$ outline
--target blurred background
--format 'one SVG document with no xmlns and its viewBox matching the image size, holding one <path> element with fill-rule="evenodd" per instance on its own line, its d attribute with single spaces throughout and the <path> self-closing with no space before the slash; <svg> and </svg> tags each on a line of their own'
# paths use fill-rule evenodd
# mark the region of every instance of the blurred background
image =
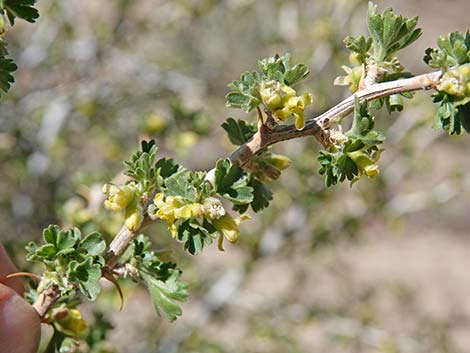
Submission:
<svg viewBox="0 0 470 353">
<path fill-rule="evenodd" d="M 184 316 L 172 325 L 155 316 L 145 290 L 123 283 L 126 296 L 124 311 L 118 312 L 118 300 L 113 289 L 106 290 L 95 307 L 83 308 L 91 318 L 93 309 L 105 315 L 101 320 L 115 326 L 109 333 L 109 352 L 299 353 L 303 352 L 470 353 L 470 136 L 450 137 L 431 129 L 434 110 L 427 93 L 420 91 L 401 114 L 377 112 L 378 125 L 387 135 L 380 177 L 326 190 L 316 162 L 317 144 L 312 138 L 291 141 L 275 146 L 274 151 L 288 155 L 294 163 L 272 186 L 275 196 L 270 208 L 243 225 L 239 243 L 219 252 L 213 245 L 197 257 L 182 253 L 181 245 L 172 240 L 164 225 L 154 225 L 146 231 L 158 249 L 172 250 L 172 256 L 181 263 L 184 279 L 190 283 L 190 300 L 183 305 Z M 15 87 L 0 100 L 0 237 L 21 269 L 31 268 L 24 260 L 24 243 L 39 237 L 47 224 L 76 225 L 86 230 L 98 229 L 111 238 L 123 220 L 101 209 L 101 184 L 119 177 L 122 165 L 143 138 L 156 137 L 160 156 L 171 156 L 190 169 L 207 170 L 233 150 L 220 125 L 228 117 L 256 119 L 224 105 L 227 85 L 244 71 L 256 68 L 258 58 L 291 51 L 295 62 L 305 62 L 312 72 L 299 91 L 310 90 L 315 97 L 311 117 L 345 98 L 348 90 L 331 84 L 349 57 L 341 42 L 346 35 L 366 34 L 366 0 L 307 1 L 267 0 L 52 0 L 38 2 L 41 16 L 36 24 L 18 23 L 6 38 L 18 68 Z M 421 60 L 427 47 L 434 46 L 438 35 L 468 28 L 469 0 L 378 1 L 381 11 L 389 5 L 405 16 L 419 15 L 424 36 L 399 56 L 408 71 L 418 74 L 429 70 Z"/>
</svg>

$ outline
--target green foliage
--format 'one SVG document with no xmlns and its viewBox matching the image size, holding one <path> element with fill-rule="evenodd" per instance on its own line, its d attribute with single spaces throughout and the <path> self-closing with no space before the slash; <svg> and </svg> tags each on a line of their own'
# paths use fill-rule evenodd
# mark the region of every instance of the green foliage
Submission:
<svg viewBox="0 0 470 353">
<path fill-rule="evenodd" d="M 288 86 L 295 84 L 304 78 L 309 74 L 309 69 L 303 64 L 298 64 L 291 66 L 289 53 L 282 56 L 277 55 L 260 60 L 258 63 L 261 73 L 255 72 L 246 72 L 242 74 L 240 80 L 233 81 L 229 86 L 230 90 L 226 97 L 227 106 L 240 108 L 247 112 L 249 112 L 261 104 L 261 98 L 259 90 L 262 82 L 275 81 Z"/>
<path fill-rule="evenodd" d="M 164 181 L 165 187 L 165 196 L 179 196 L 183 198 L 183 200 L 191 202 L 197 202 L 204 198 L 209 197 L 212 193 L 210 183 L 205 180 L 206 172 L 181 171 L 183 172 L 175 173 Z"/>
<path fill-rule="evenodd" d="M 107 352 L 111 353 L 114 350 L 106 350 L 107 346 L 105 340 L 108 334 L 114 327 L 112 323 L 105 317 L 104 313 L 95 310 L 94 315 L 93 325 L 90 326 L 89 331 L 85 339 L 86 343 L 90 348 L 91 353 Z"/>
<path fill-rule="evenodd" d="M 440 104 L 435 116 L 434 125 L 435 128 L 441 128 L 448 133 L 451 134 L 461 135 L 463 132 L 470 133 L 470 97 L 465 99 L 456 101 L 443 92 L 439 92 L 434 95 L 433 101 Z"/>
<path fill-rule="evenodd" d="M 15 24 L 15 19 L 19 18 L 29 22 L 34 23 L 39 16 L 39 12 L 33 7 L 37 0 L 0 0 L 0 8 L 3 9 L 2 14 L 4 10 L 12 26 Z"/>
<path fill-rule="evenodd" d="M 215 173 L 215 191 L 221 196 L 231 201 L 235 204 L 250 204 L 253 200 L 253 188 L 248 185 L 248 180 L 247 176 L 240 167 L 231 164 L 230 160 L 226 159 L 217 161 Z"/>
<path fill-rule="evenodd" d="M 372 61 L 380 65 L 382 69 L 392 69 L 397 72 L 401 71 L 399 61 L 394 55 L 400 50 L 406 47 L 418 39 L 422 33 L 421 29 L 416 28 L 418 17 L 409 18 L 405 18 L 400 15 L 396 15 L 391 8 L 384 10 L 382 14 L 378 13 L 376 5 L 370 2 L 368 12 L 368 19 L 367 23 L 370 37 L 360 36 L 356 38 L 349 36 L 345 38 L 344 42 L 346 47 L 359 55 L 359 62 L 368 64 Z"/>
<path fill-rule="evenodd" d="M 395 54 L 400 50 L 408 46 L 419 38 L 422 33 L 421 29 L 416 28 L 418 17 L 409 18 L 405 18 L 400 15 L 396 15 L 391 8 L 386 9 L 380 14 L 376 5 L 369 1 L 368 18 L 367 22 L 370 37 L 359 36 L 355 38 L 350 36 L 346 37 L 344 41 L 345 46 L 355 54 L 349 58 L 351 62 L 356 67 L 351 68 L 344 66 L 343 68 L 349 75 L 336 78 L 335 84 L 345 85 L 348 84 L 353 93 L 359 88 L 360 80 L 363 79 L 361 66 L 364 65 L 368 75 L 370 70 L 375 71 L 375 78 L 377 82 L 393 81 L 402 78 L 412 77 L 412 75 L 404 70 Z M 411 92 L 404 94 L 389 96 L 374 100 L 371 104 L 374 108 L 379 109 L 385 105 L 389 113 L 396 111 L 401 111 L 403 108 L 402 98 L 412 98 Z"/>
<path fill-rule="evenodd" d="M 359 37 L 355 38 L 351 36 L 347 36 L 344 40 L 344 45 L 345 43 L 346 48 L 360 55 L 359 58 L 360 63 L 365 63 L 365 59 L 368 57 L 368 53 L 371 48 L 372 44 L 372 38 L 370 37 L 366 39 L 363 35 L 359 36 Z"/>
<path fill-rule="evenodd" d="M 44 263 L 49 273 L 43 285 L 47 287 L 52 284 L 58 285 L 65 293 L 78 288 L 89 300 L 95 300 L 100 291 L 100 287 L 98 282 L 101 276 L 101 269 L 104 265 L 104 260 L 102 256 L 104 254 L 106 247 L 105 241 L 100 234 L 95 232 L 89 234 L 83 238 L 80 231 L 76 228 L 62 230 L 56 225 L 51 225 L 43 231 L 43 237 L 44 245 L 38 246 L 35 242 L 30 242 L 27 246 L 27 260 Z"/>
<path fill-rule="evenodd" d="M 184 221 L 178 228 L 177 240 L 184 244 L 184 249 L 188 251 L 190 254 L 195 255 L 199 254 L 205 246 L 210 245 L 217 234 L 216 233 L 216 229 L 207 220 L 203 220 L 202 226 L 197 219 L 192 219 Z"/>
<path fill-rule="evenodd" d="M 364 174 L 371 178 L 380 173 L 376 164 L 382 150 L 378 147 L 385 139 L 383 135 L 374 129 L 374 118 L 369 114 L 368 106 L 366 102 L 362 104 L 356 98 L 355 106 L 354 119 L 351 129 L 345 133 L 345 140 L 334 146 L 328 151 L 320 151 L 318 157 L 320 165 L 319 173 L 325 176 L 325 185 L 329 187 L 345 180 L 346 179 L 355 182 Z"/>
<path fill-rule="evenodd" d="M 130 160 L 123 162 L 126 168 L 125 173 L 127 175 L 137 182 L 142 193 L 148 192 L 163 184 L 163 180 L 167 178 L 178 171 L 180 167 L 174 163 L 172 159 L 161 159 L 156 162 L 156 154 L 158 149 L 155 140 L 145 141 L 142 141 L 141 151 L 134 153 Z"/>
<path fill-rule="evenodd" d="M 273 198 L 272 193 L 268 186 L 264 183 L 255 178 L 251 172 L 250 177 L 247 185 L 253 189 L 253 200 L 248 204 L 240 204 L 234 205 L 234 209 L 239 212 L 242 213 L 246 212 L 249 206 L 251 206 L 252 210 L 257 213 L 268 207 L 270 202 Z"/>
<path fill-rule="evenodd" d="M 459 32 L 453 32 L 446 36 L 439 36 L 437 43 L 439 48 L 428 48 L 425 53 L 424 61 L 431 67 L 441 69 L 444 73 L 450 68 L 470 62 L 470 33 L 468 30 L 465 35 L 465 36 Z"/>
<path fill-rule="evenodd" d="M 470 33 L 468 32 L 464 35 L 458 32 L 454 32 L 445 37 L 441 36 L 438 40 L 438 48 L 427 48 L 424 60 L 430 67 L 441 69 L 443 73 L 440 85 L 437 87 L 438 91 L 433 96 L 433 101 L 440 104 L 435 116 L 434 127 L 441 128 L 449 134 L 461 134 L 464 132 L 470 133 Z"/>
<path fill-rule="evenodd" d="M 174 321 L 182 314 L 182 310 L 174 301 L 186 301 L 188 295 L 186 283 L 179 281 L 181 273 L 174 263 L 160 261 L 155 253 L 150 249 L 151 245 L 150 241 L 145 236 L 140 236 L 138 239 L 134 240 L 130 262 L 138 271 L 140 276 L 144 281 L 148 287 L 154 309 L 158 313 L 167 317 L 170 321 Z"/>
<path fill-rule="evenodd" d="M 12 74 L 17 69 L 17 65 L 13 61 L 13 60 L 6 57 L 7 53 L 6 47 L 6 43 L 0 39 L 0 90 L 6 92 L 10 89 L 11 85 L 14 81 L 14 78 Z"/>
<path fill-rule="evenodd" d="M 406 18 L 395 14 L 391 8 L 384 10 L 382 14 L 378 13 L 377 6 L 370 1 L 368 13 L 368 27 L 372 42 L 372 56 L 376 62 L 384 62 L 393 60 L 393 55 L 398 51 L 406 47 L 418 39 L 422 33 L 421 29 L 416 28 L 418 17 Z"/>
<path fill-rule="evenodd" d="M 310 72 L 308 68 L 303 64 L 297 64 L 292 67 L 290 63 L 291 59 L 291 55 L 287 53 L 281 57 L 277 54 L 273 57 L 264 58 L 258 62 L 259 67 L 262 73 L 261 79 L 265 81 L 269 81 L 273 80 L 290 86 L 298 82 L 306 77 Z"/>
<path fill-rule="evenodd" d="M 259 93 L 259 85 L 261 81 L 260 75 L 256 72 L 246 72 L 241 75 L 240 80 L 234 81 L 229 85 L 230 91 L 226 97 L 226 102 L 228 107 L 235 107 L 240 108 L 245 111 L 249 112 L 261 104 L 261 99 Z"/>
<path fill-rule="evenodd" d="M 99 263 L 94 263 L 94 259 L 92 257 L 88 257 L 85 261 L 79 262 L 75 260 L 70 261 L 67 272 L 68 278 L 73 282 L 77 283 L 80 290 L 89 300 L 95 300 L 100 292 L 101 288 L 99 284 L 99 281 L 101 277 L 101 269 L 104 264 L 103 262 Z"/>
<path fill-rule="evenodd" d="M 257 129 L 256 125 L 252 123 L 249 123 L 243 120 L 235 120 L 232 118 L 228 118 L 221 126 L 226 132 L 232 144 L 237 145 L 242 145 L 250 140 L 255 133 L 256 133 Z"/>
</svg>

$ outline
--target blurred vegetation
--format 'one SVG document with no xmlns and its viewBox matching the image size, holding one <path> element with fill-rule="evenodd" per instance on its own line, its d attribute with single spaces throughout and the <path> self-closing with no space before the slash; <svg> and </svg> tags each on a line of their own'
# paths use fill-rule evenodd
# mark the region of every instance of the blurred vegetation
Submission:
<svg viewBox="0 0 470 353">
<path fill-rule="evenodd" d="M 292 158 L 292 165 L 273 186 L 274 199 L 270 208 L 243 225 L 239 243 L 219 254 L 214 245 L 197 258 L 182 253 L 180 245 L 169 238 L 164 225 L 154 225 L 146 231 L 162 251 L 172 250 L 171 257 L 182 258 L 183 278 L 190 283 L 191 301 L 185 305 L 183 319 L 172 325 L 152 316 L 148 299 L 139 291 L 128 293 L 124 312 L 117 313 L 117 297 L 111 288 L 96 304 L 107 319 L 100 317 L 88 340 L 100 339 L 110 320 L 116 328 L 109 336 L 116 352 L 442 352 L 465 353 L 470 345 L 469 273 L 468 268 L 470 180 L 467 137 L 449 139 L 430 129 L 434 111 L 425 93 L 419 93 L 402 114 L 378 115 L 376 122 L 387 135 L 379 178 L 325 190 L 323 179 L 318 175 L 317 144 L 313 139 L 289 141 L 273 149 Z M 36 24 L 18 23 L 7 36 L 10 51 L 19 67 L 14 88 L 0 102 L 0 236 L 21 269 L 25 267 L 23 244 L 40 237 L 42 229 L 51 223 L 80 226 L 84 233 L 97 229 L 110 238 L 119 228 L 123 220 L 102 209 L 101 183 L 121 177 L 122 165 L 143 138 L 156 137 L 160 156 L 171 156 L 192 170 L 209 170 L 216 160 L 233 150 L 220 125 L 227 117 L 246 118 L 242 113 L 225 107 L 226 85 L 256 65 L 256 59 L 289 51 L 297 61 L 307 63 L 312 73 L 302 85 L 314 94 L 314 103 L 307 112 L 313 116 L 338 102 L 348 92 L 332 85 L 348 55 L 341 40 L 346 36 L 364 33 L 367 2 L 360 0 L 313 1 L 197 0 L 139 0 L 92 1 L 52 0 L 39 2 L 40 18 Z M 467 1 L 451 5 L 464 16 Z M 423 52 L 412 52 L 409 61 L 422 61 Z M 96 308 L 84 307 L 90 317 Z M 407 14 L 427 16 L 426 12 Z"/>
</svg>

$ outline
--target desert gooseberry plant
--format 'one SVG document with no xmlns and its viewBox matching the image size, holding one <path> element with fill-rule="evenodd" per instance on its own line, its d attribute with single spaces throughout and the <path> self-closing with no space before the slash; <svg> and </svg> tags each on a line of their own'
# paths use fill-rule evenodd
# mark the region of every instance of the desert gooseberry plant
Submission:
<svg viewBox="0 0 470 353">
<path fill-rule="evenodd" d="M 230 156 L 218 160 L 211 171 L 191 171 L 169 158 L 159 158 L 156 140 L 142 141 L 140 149 L 124 162 L 126 181 L 121 184 L 104 183 L 102 191 L 106 196 L 104 207 L 111 212 L 123 213 L 123 226 L 108 245 L 101 233 L 82 234 L 79 228 L 62 229 L 57 225 L 51 225 L 44 230 L 42 244 L 30 242 L 26 248 L 28 261 L 42 263 L 44 271 L 37 276 L 38 282 L 26 295 L 43 322 L 51 324 L 55 332 L 49 344 L 49 351 L 73 352 L 86 335 L 89 327 L 76 306 L 84 300 L 95 300 L 101 292 L 100 279 L 104 278 L 112 282 L 120 293 L 119 277 L 129 277 L 148 288 L 155 312 L 172 321 L 182 314 L 179 303 L 188 298 L 188 286 L 180 279 L 181 271 L 176 263 L 168 262 L 155 251 L 149 238 L 142 233 L 153 222 L 164 222 L 168 229 L 168 234 L 193 256 L 201 253 L 203 248 L 215 242 L 221 251 L 225 242 L 238 242 L 241 222 L 250 218 L 245 214 L 249 209 L 257 214 L 269 206 L 272 196 L 268 183 L 278 178 L 291 162 L 286 156 L 271 153 L 270 146 L 287 140 L 312 136 L 323 146 L 317 157 L 320 175 L 324 177 L 326 188 L 347 181 L 352 184 L 363 177 L 374 178 L 380 173 L 378 162 L 383 150 L 384 134 L 376 130 L 371 108 L 401 112 L 403 99 L 413 99 L 413 91 L 429 90 L 433 102 L 438 105 L 433 126 L 452 135 L 470 133 L 470 34 L 453 33 L 438 38 L 436 48 L 428 48 L 424 54 L 424 61 L 431 68 L 428 73 L 414 75 L 404 69 L 396 54 L 417 40 L 422 32 L 417 26 L 418 18 L 406 18 L 396 14 L 389 8 L 380 13 L 376 5 L 370 2 L 367 15 L 368 34 L 357 37 L 346 36 L 344 43 L 350 53 L 349 64 L 342 67 L 346 75 L 335 78 L 334 84 L 348 86 L 351 95 L 319 116 L 307 118 L 305 108 L 316 103 L 310 92 L 298 92 L 294 86 L 310 73 L 306 65 L 293 63 L 289 54 L 276 55 L 258 61 L 258 69 L 244 73 L 230 84 L 226 99 L 227 106 L 254 113 L 255 118 L 244 120 L 227 119 L 222 125 L 230 140 L 237 147 Z M 0 0 L 0 34 L 19 19 L 34 22 L 39 16 L 34 0 Z M 12 73 L 18 68 L 8 54 L 6 42 L 0 38 L 0 89 L 7 92 L 14 80 Z M 343 120 L 351 114 L 353 120 L 348 129 L 342 128 Z"/>
</svg>

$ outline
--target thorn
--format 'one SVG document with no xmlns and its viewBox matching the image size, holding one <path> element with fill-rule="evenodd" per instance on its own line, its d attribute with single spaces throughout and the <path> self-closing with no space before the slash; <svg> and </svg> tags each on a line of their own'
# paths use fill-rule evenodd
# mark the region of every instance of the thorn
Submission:
<svg viewBox="0 0 470 353">
<path fill-rule="evenodd" d="M 36 281 L 36 282 L 40 282 L 41 280 L 41 278 L 37 275 L 32 273 L 26 272 L 14 272 L 16 273 L 12 273 L 5 276 L 4 278 L 7 279 L 24 276 L 22 277 L 28 277 Z"/>
<path fill-rule="evenodd" d="M 120 304 L 119 311 L 122 311 L 124 304 L 124 299 L 121 287 L 116 279 L 111 273 L 106 270 L 103 270 L 103 277 L 105 278 L 112 283 L 118 292 L 120 299 Z"/>
</svg>

